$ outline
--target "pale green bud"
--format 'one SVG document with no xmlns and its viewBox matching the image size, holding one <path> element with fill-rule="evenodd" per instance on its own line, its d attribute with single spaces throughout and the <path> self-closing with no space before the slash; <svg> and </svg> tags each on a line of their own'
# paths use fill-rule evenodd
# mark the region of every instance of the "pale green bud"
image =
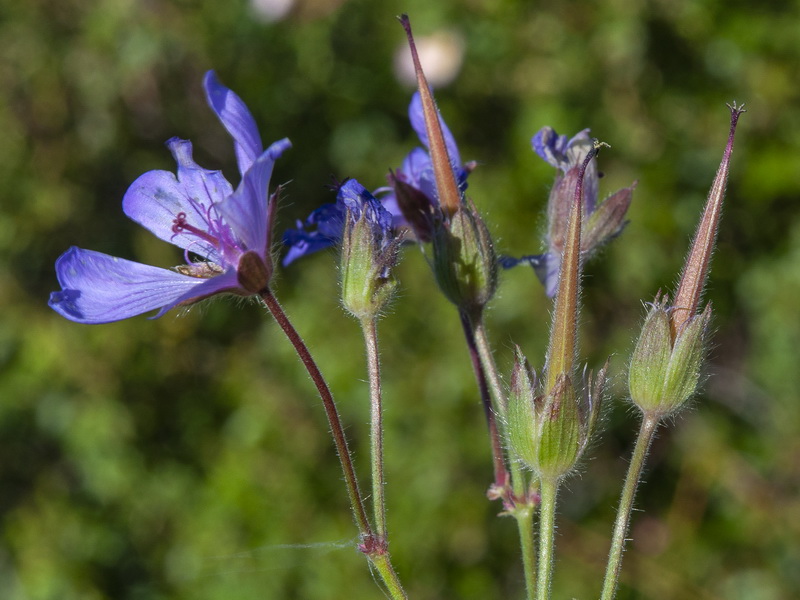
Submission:
<svg viewBox="0 0 800 600">
<path fill-rule="evenodd" d="M 570 472 L 579 458 L 582 445 L 582 429 L 574 387 L 569 376 L 565 374 L 561 374 L 542 404 L 539 417 L 540 421 L 540 434 L 536 470 L 541 478 L 550 479 L 558 479 Z"/>
<path fill-rule="evenodd" d="M 666 299 L 662 301 L 657 298 L 649 311 L 632 357 L 629 372 L 629 390 L 632 400 L 643 412 L 654 413 L 663 416 L 678 411 L 694 393 L 699 382 L 705 353 L 705 332 L 712 312 L 709 305 L 701 315 L 696 315 L 683 324 L 674 341 L 672 337 L 670 311 Z"/>
<path fill-rule="evenodd" d="M 450 218 L 435 227 L 433 235 L 433 267 L 437 282 L 447 298 L 463 311 L 472 314 L 480 311 L 494 295 L 497 285 L 497 262 L 492 241 L 486 226 L 473 207 L 462 204 Z"/>
<path fill-rule="evenodd" d="M 395 241 L 387 241 L 382 231 L 376 226 L 374 216 L 367 210 L 362 210 L 359 218 L 354 220 L 352 212 L 348 209 L 343 233 L 341 261 L 342 301 L 345 309 L 358 319 L 373 318 L 377 316 L 391 298 L 397 286 L 397 282 L 392 273 L 392 268 L 396 261 L 397 245 Z"/>
</svg>

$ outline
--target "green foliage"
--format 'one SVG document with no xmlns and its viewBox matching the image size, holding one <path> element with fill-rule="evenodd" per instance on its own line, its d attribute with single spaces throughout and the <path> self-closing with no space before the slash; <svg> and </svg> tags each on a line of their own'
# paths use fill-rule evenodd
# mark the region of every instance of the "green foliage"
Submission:
<svg viewBox="0 0 800 600">
<path fill-rule="evenodd" d="M 11 600 L 197 600 L 285 598 L 379 598 L 363 558 L 354 550 L 355 532 L 320 402 L 292 350 L 261 308 L 233 300 L 215 301 L 186 314 L 100 326 L 75 326 L 46 308 L 57 256 L 72 244 L 163 266 L 179 263 L 179 253 L 126 220 L 119 209 L 126 186 L 147 169 L 174 169 L 163 142 L 174 134 L 194 140 L 198 163 L 236 173 L 230 142 L 202 100 L 201 74 L 210 67 L 251 106 L 266 140 L 290 136 L 294 146 L 277 167 L 273 182 L 290 182 L 279 218 L 286 227 L 332 196 L 323 189 L 331 173 L 375 188 L 416 141 L 404 115 L 412 91 L 393 79 L 392 56 L 406 41 L 394 15 L 408 11 L 418 36 L 444 28 L 462 37 L 467 59 L 455 83 L 437 90 L 437 101 L 466 158 L 480 161 L 468 189 L 501 254 L 538 253 L 551 170 L 530 151 L 530 137 L 545 124 L 569 134 L 586 127 L 613 147 L 600 156 L 601 196 L 639 179 L 626 231 L 586 270 L 581 345 L 595 366 L 614 353 L 610 371 L 617 383 L 604 438 L 592 449 L 595 458 L 562 494 L 554 597 L 596 597 L 635 419 L 621 401 L 626 364 L 642 317 L 640 301 L 672 283 L 715 171 L 727 131 L 726 100 L 746 101 L 750 110 L 740 127 L 708 297 L 715 313 L 709 384 L 693 410 L 656 442 L 632 531 L 619 598 L 783 598 L 800 596 L 798 510 L 798 298 L 800 118 L 796 66 L 800 61 L 798 8 L 791 3 L 576 1 L 545 6 L 521 0 L 300 1 L 294 13 L 282 22 L 261 22 L 246 2 L 0 0 L 0 310 L 0 597 Z M 414 247 L 405 249 L 397 272 L 401 290 L 381 328 L 385 385 L 388 518 L 395 564 L 413 599 L 522 597 L 523 584 L 514 525 L 483 497 L 492 475 L 486 432 L 456 313 L 438 291 L 425 260 Z M 368 397 L 360 332 L 341 312 L 334 257 L 323 252 L 277 274 L 277 294 L 328 375 L 365 476 Z M 503 372 L 510 372 L 512 339 L 530 355 L 546 346 L 549 305 L 532 271 L 505 272 L 487 316 Z"/>
</svg>

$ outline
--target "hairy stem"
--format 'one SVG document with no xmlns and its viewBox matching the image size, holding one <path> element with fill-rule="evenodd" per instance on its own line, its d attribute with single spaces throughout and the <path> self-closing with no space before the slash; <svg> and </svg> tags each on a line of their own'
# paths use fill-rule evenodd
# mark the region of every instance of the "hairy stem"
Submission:
<svg viewBox="0 0 800 600">
<path fill-rule="evenodd" d="M 364 506 L 347 441 L 338 411 L 328 385 L 305 344 L 269 288 L 265 288 L 259 294 L 264 303 L 292 344 L 315 385 L 323 403 L 344 475 L 352 510 L 360 533 L 361 541 L 359 548 L 367 557 L 375 568 L 383 581 L 392 600 L 408 600 L 391 562 L 383 535 L 374 533 L 367 516 Z"/>
<path fill-rule="evenodd" d="M 466 313 L 460 312 L 461 321 L 467 344 L 473 369 L 475 374 L 488 426 L 492 451 L 494 470 L 494 485 L 499 489 L 504 489 L 507 485 L 509 475 L 505 466 L 502 444 L 493 407 L 486 376 L 476 343 L 472 320 Z"/>
<path fill-rule="evenodd" d="M 534 598 L 536 579 L 536 560 L 533 521 L 537 505 L 536 497 L 527 488 L 525 473 L 518 461 L 511 460 L 509 464 L 510 476 L 511 498 L 504 498 L 507 510 L 517 520 L 528 599 Z M 494 409 L 499 417 L 499 428 L 501 436 L 504 436 L 507 401 L 482 317 L 474 321 L 474 336 L 478 352 L 492 392 Z M 507 496 L 509 490 L 504 490 Z"/>
<path fill-rule="evenodd" d="M 495 409 L 501 419 L 504 419 L 506 414 L 506 400 L 499 374 L 487 336 L 483 319 L 484 318 L 480 317 L 475 319 L 474 328 L 474 336 L 476 341 L 476 345 L 488 379 L 494 399 L 495 405 Z"/>
<path fill-rule="evenodd" d="M 366 541 L 373 537 L 372 528 L 367 517 L 344 430 L 331 392 L 328 385 L 301 337 L 289 320 L 279 303 L 268 287 L 260 292 L 260 296 L 264 303 L 294 347 L 309 375 L 316 386 L 324 407 L 343 472 L 351 506 L 362 540 Z"/>
<path fill-rule="evenodd" d="M 536 587 L 536 554 L 535 550 L 533 522 L 536 508 L 533 503 L 528 503 L 527 505 L 518 507 L 514 512 L 518 527 L 519 534 L 522 553 L 523 568 L 526 586 L 526 596 L 527 600 L 534 600 Z"/>
<path fill-rule="evenodd" d="M 616 518 L 602 592 L 600 600 L 611 600 L 615 597 L 621 565 L 626 535 L 628 531 L 635 495 L 655 432 L 660 421 L 660 417 L 648 413 L 644 413 L 639 433 L 635 445 L 622 491 Z"/>
<path fill-rule="evenodd" d="M 384 553 L 380 554 L 370 555 L 369 558 L 372 564 L 378 572 L 385 585 L 390 597 L 394 600 L 407 600 L 408 598 L 393 567 L 388 554 Z"/>
<path fill-rule="evenodd" d="M 555 516 L 558 487 L 559 483 L 557 479 L 541 479 L 541 496 L 539 530 L 539 554 L 537 591 L 536 600 L 549 600 L 551 593 L 551 580 L 554 552 Z"/>
<path fill-rule="evenodd" d="M 376 535 L 387 543 L 385 501 L 384 490 L 383 449 L 382 408 L 382 392 L 376 321 L 372 318 L 366 318 L 361 321 L 367 356 L 370 387 L 371 409 L 370 433 L 371 445 L 372 483 L 373 504 Z"/>
</svg>

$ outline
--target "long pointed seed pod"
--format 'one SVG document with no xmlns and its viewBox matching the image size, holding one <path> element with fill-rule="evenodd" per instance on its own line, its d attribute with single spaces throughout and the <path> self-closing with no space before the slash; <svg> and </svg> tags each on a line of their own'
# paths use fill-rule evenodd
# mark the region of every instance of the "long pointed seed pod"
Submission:
<svg viewBox="0 0 800 600">
<path fill-rule="evenodd" d="M 727 106 L 731 113 L 729 137 L 721 163 L 709 192 L 708 199 L 683 270 L 678 290 L 675 296 L 671 322 L 671 335 L 674 340 L 686 322 L 696 314 L 709 269 L 720 221 L 724 196 L 727 183 L 731 156 L 733 148 L 735 131 L 740 115 L 745 112 L 744 105 L 738 106 L 735 101 Z"/>
<path fill-rule="evenodd" d="M 571 374 L 575 360 L 577 319 L 581 269 L 580 243 L 582 215 L 583 176 L 588 165 L 604 144 L 595 140 L 593 147 L 587 154 L 580 170 L 574 198 L 570 211 L 567 239 L 560 269 L 558 289 L 555 304 L 553 325 L 547 357 L 545 387 L 546 394 L 554 387 L 560 375 Z"/>
<path fill-rule="evenodd" d="M 422 68 L 414 40 L 408 16 L 404 14 L 398 17 L 406 32 L 411 52 L 416 74 L 420 96 L 422 101 L 431 159 L 433 164 L 439 203 L 445 216 L 449 218 L 458 210 L 461 202 L 461 197 L 445 142 L 439 118 L 439 113 Z"/>
</svg>

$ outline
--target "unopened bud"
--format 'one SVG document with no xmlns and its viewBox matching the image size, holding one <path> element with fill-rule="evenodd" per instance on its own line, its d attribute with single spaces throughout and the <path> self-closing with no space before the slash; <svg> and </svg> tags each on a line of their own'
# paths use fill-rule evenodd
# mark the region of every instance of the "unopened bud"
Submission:
<svg viewBox="0 0 800 600">
<path fill-rule="evenodd" d="M 392 270 L 396 261 L 398 243 L 391 232 L 391 216 L 369 192 L 355 180 L 349 180 L 340 189 L 339 196 L 347 207 L 342 242 L 341 267 L 342 279 L 342 301 L 345 309 L 358 319 L 373 318 L 378 315 L 392 296 L 397 286 Z"/>
<path fill-rule="evenodd" d="M 570 472 L 579 458 L 582 445 L 581 436 L 581 425 L 575 391 L 569 375 L 561 374 L 542 404 L 540 418 L 541 428 L 538 452 L 537 470 L 541 478 L 558 479 Z"/>
<path fill-rule="evenodd" d="M 709 305 L 702 314 L 693 317 L 683 325 L 676 338 L 672 340 L 670 312 L 675 309 L 667 306 L 667 301 L 657 298 L 649 311 L 633 354 L 629 371 L 629 389 L 633 402 L 644 412 L 664 416 L 678 411 L 694 393 L 699 382 L 705 353 L 705 333 L 712 312 Z"/>
<path fill-rule="evenodd" d="M 471 205 L 462 204 L 448 221 L 436 225 L 433 240 L 433 264 L 436 280 L 446 297 L 461 310 L 471 315 L 481 311 L 493 296 L 497 286 L 497 261 L 492 241 L 486 225 Z"/>
</svg>

